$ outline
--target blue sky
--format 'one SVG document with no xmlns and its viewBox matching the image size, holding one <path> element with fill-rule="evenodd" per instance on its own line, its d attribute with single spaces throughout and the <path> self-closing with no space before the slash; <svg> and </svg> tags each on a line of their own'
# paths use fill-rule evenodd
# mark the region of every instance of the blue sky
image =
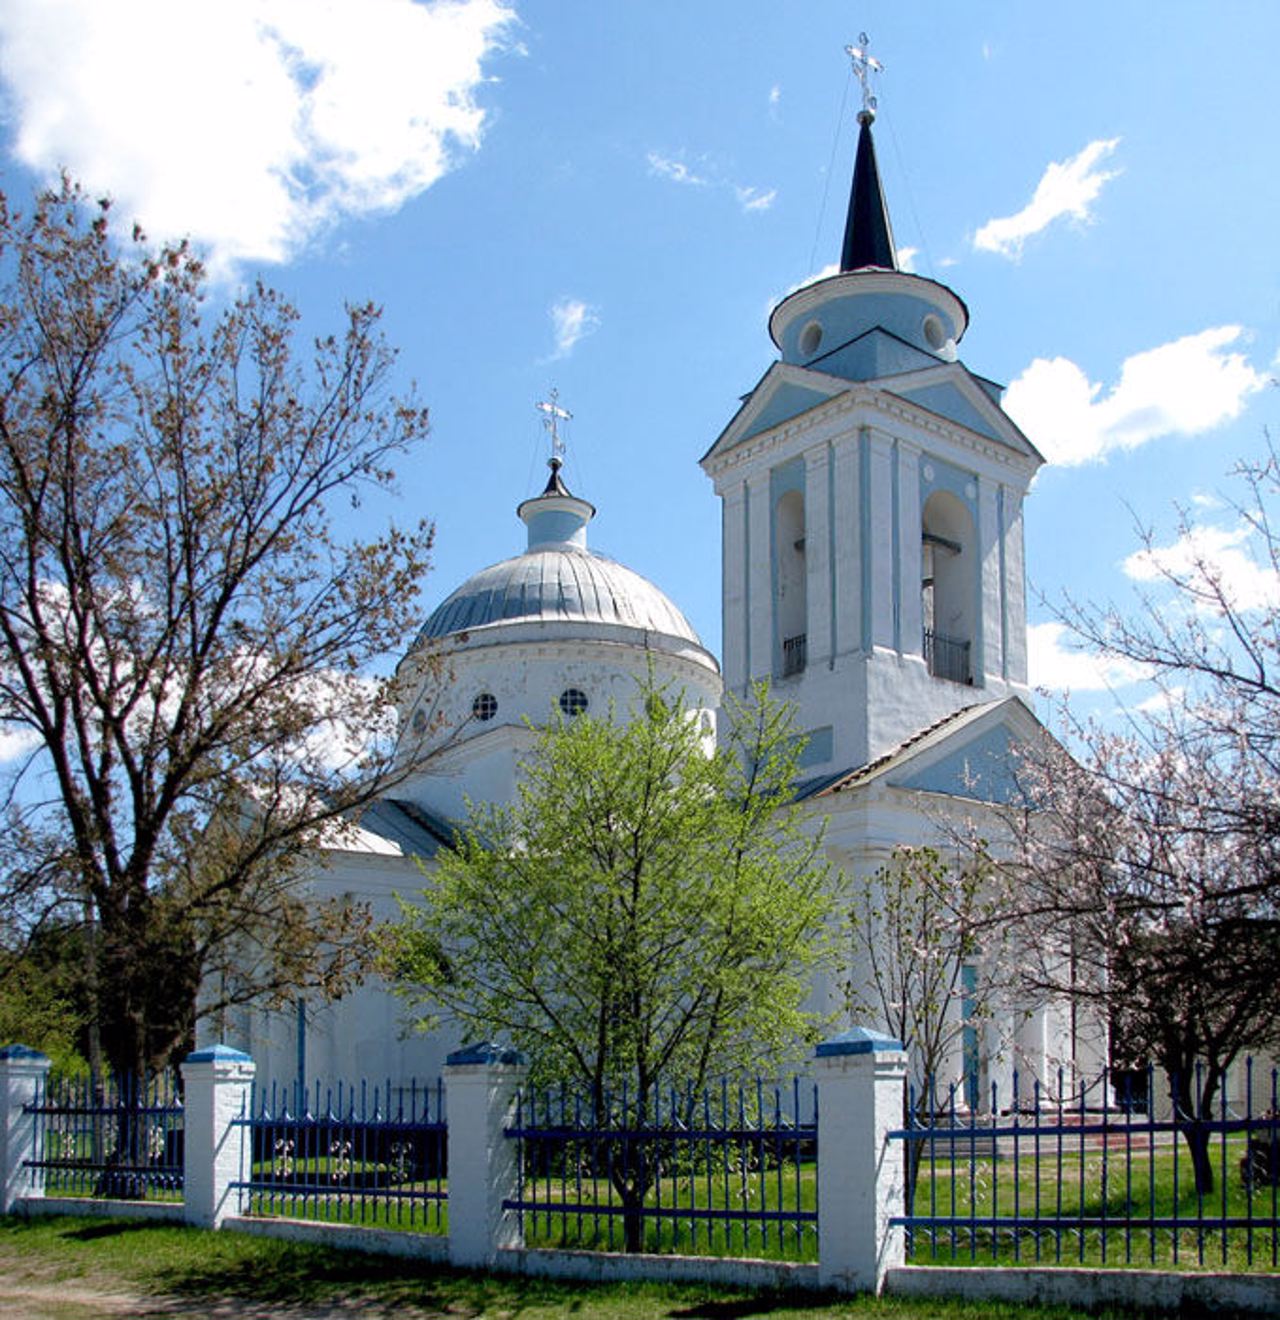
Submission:
<svg viewBox="0 0 1280 1320">
<path fill-rule="evenodd" d="M 378 300 L 404 372 L 433 410 L 432 443 L 402 474 L 401 515 L 430 513 L 439 532 L 424 610 L 477 569 L 523 547 L 513 506 L 540 487 L 547 449 L 534 405 L 554 385 L 569 410 L 567 479 L 599 508 L 591 543 L 653 579 L 680 604 L 711 649 L 719 651 L 719 509 L 697 461 L 773 358 L 764 322 L 774 299 L 837 259 L 853 154 L 858 96 L 843 49 L 865 29 L 880 60 L 878 151 L 897 241 L 913 268 L 956 289 L 973 315 L 960 355 L 974 371 L 1010 385 L 1008 408 L 1050 458 L 1026 506 L 1035 682 L 1105 703 L 1138 697 L 1124 674 L 1068 653 L 1039 594 L 1125 602 L 1141 574 L 1134 520 L 1155 525 L 1157 546 L 1176 557 L 1173 505 L 1183 503 L 1244 601 L 1276 599 L 1274 573 L 1252 561 L 1224 495 L 1232 463 L 1258 453 L 1278 410 L 1280 188 L 1271 95 L 1280 10 L 1273 0 L 1148 5 L 776 0 L 469 0 L 432 5 L 400 0 L 224 0 L 206 5 L 157 0 L 7 0 L 0 12 L 0 122 L 3 188 L 17 197 L 64 166 L 156 237 L 187 234 L 206 248 L 222 297 L 258 274 L 289 292 L 313 329 L 335 324 L 344 300 Z"/>
</svg>

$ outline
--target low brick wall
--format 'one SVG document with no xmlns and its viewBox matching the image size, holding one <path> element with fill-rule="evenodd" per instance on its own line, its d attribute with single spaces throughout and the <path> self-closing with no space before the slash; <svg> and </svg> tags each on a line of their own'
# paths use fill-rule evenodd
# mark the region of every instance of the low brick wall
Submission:
<svg viewBox="0 0 1280 1320">
<path fill-rule="evenodd" d="M 15 1205 L 16 1212 L 27 1217 L 40 1215 L 114 1217 L 125 1217 L 156 1222 L 184 1223 L 184 1202 L 155 1202 L 101 1198 L 41 1197 L 21 1197 Z"/>
<path fill-rule="evenodd" d="M 414 1231 L 405 1231 L 314 1221 L 252 1216 L 229 1216 L 222 1221 L 222 1228 L 259 1236 L 380 1255 L 426 1260 L 447 1265 L 449 1257 L 449 1240 L 446 1236 Z"/>
<path fill-rule="evenodd" d="M 508 1248 L 498 1252 L 494 1268 L 530 1276 L 591 1282 L 650 1281 L 778 1290 L 815 1290 L 820 1287 L 818 1265 L 761 1260 L 677 1255 L 604 1253 L 568 1250 Z"/>
<path fill-rule="evenodd" d="M 1204 1310 L 1236 1315 L 1280 1315 L 1280 1274 L 1258 1274 L 1158 1271 L 1130 1269 L 1085 1269 L 1066 1267 L 960 1267 L 906 1266 L 888 1270 L 883 1292 L 894 1296 L 918 1299 L 957 1298 L 974 1301 L 1031 1302 L 1088 1308 L 1110 1305 L 1127 1305 L 1167 1311 Z"/>
</svg>

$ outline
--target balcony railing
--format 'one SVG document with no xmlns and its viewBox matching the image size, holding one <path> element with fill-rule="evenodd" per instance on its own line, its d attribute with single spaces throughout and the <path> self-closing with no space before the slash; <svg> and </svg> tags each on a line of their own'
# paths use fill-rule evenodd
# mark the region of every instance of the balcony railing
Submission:
<svg viewBox="0 0 1280 1320">
<path fill-rule="evenodd" d="M 931 675 L 961 684 L 972 685 L 973 680 L 970 665 L 971 642 L 942 634 L 926 628 L 923 635 L 923 651 L 926 664 Z"/>
<path fill-rule="evenodd" d="M 784 639 L 782 643 L 782 676 L 786 677 L 795 675 L 803 672 L 806 666 L 807 652 L 807 634 L 801 634 L 793 637 Z"/>
</svg>

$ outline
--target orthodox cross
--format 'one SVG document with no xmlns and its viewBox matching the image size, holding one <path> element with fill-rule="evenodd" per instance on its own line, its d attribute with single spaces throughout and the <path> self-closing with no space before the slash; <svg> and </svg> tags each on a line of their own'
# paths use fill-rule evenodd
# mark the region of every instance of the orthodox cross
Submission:
<svg viewBox="0 0 1280 1320">
<path fill-rule="evenodd" d="M 565 447 L 559 435 L 559 422 L 572 420 L 572 413 L 558 405 L 558 389 L 552 388 L 547 401 L 540 401 L 535 404 L 536 409 L 543 414 L 543 425 L 550 435 L 552 451 L 551 459 L 558 468 L 562 461 Z"/>
<path fill-rule="evenodd" d="M 852 60 L 853 70 L 860 83 L 862 91 L 862 111 L 874 115 L 877 105 L 876 97 L 871 92 L 870 80 L 872 74 L 881 74 L 885 67 L 869 53 L 869 36 L 863 31 L 859 36 L 859 46 L 849 45 L 844 48 Z"/>
</svg>

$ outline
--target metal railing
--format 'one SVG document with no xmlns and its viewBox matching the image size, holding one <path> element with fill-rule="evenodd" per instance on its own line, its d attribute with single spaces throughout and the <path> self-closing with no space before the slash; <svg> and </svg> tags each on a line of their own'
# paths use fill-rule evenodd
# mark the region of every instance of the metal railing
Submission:
<svg viewBox="0 0 1280 1320">
<path fill-rule="evenodd" d="M 807 661 L 807 634 L 800 634 L 792 637 L 783 639 L 782 644 L 782 677 L 788 677 L 801 673 L 805 670 Z"/>
<path fill-rule="evenodd" d="M 984 1117 L 964 1109 L 961 1083 L 922 1096 L 911 1090 L 908 1110 L 925 1118 L 889 1135 L 905 1144 L 907 1156 L 907 1212 L 891 1221 L 908 1230 L 908 1260 L 917 1264 L 1019 1264 L 1214 1266 L 1235 1269 L 1280 1268 L 1280 1108 L 1276 1071 L 1255 1079 L 1251 1062 L 1246 1065 L 1244 1113 L 1231 1112 L 1225 1081 L 1211 1113 L 1186 1114 L 1166 1104 L 1167 1118 L 1156 1117 L 1161 1105 L 1177 1088 L 1148 1069 L 1144 1096 L 1131 1087 L 1125 1107 L 1115 1106 L 1110 1077 L 1104 1072 L 1093 1086 L 1044 1088 L 1037 1080 L 1027 1092 L 1014 1075 L 1012 1094 L 1002 1098 L 993 1084 L 990 1115 Z M 1266 1108 L 1255 1114 L 1259 1090 Z"/>
<path fill-rule="evenodd" d="M 929 673 L 934 676 L 970 686 L 973 681 L 970 663 L 971 642 L 948 636 L 931 629 L 925 629 L 923 635 L 923 654 Z"/>
<path fill-rule="evenodd" d="M 248 1194 L 247 1213 L 438 1233 L 447 1233 L 446 1124 L 443 1083 L 428 1085 L 343 1086 L 276 1087 L 254 1093 L 237 1124 L 250 1132 L 242 1148 L 249 1153 L 234 1186 Z"/>
<path fill-rule="evenodd" d="M 797 1080 L 788 1085 L 720 1086 L 699 1094 L 670 1090 L 641 1103 L 626 1089 L 607 1095 L 599 1105 L 566 1090 L 526 1088 L 519 1095 L 516 1122 L 505 1135 L 519 1143 L 517 1193 L 503 1207 L 518 1213 L 527 1246 L 813 1260 L 817 1254 L 817 1088 Z"/>
<path fill-rule="evenodd" d="M 175 1075 L 167 1074 L 138 1081 L 130 1077 L 95 1082 L 91 1079 L 56 1079 L 51 1083 L 41 1083 L 32 1102 L 23 1106 L 25 1112 L 35 1116 L 34 1156 L 23 1163 L 31 1172 L 32 1184 L 41 1183 L 47 1196 L 180 1200 L 183 1184 L 183 1108 Z"/>
</svg>

